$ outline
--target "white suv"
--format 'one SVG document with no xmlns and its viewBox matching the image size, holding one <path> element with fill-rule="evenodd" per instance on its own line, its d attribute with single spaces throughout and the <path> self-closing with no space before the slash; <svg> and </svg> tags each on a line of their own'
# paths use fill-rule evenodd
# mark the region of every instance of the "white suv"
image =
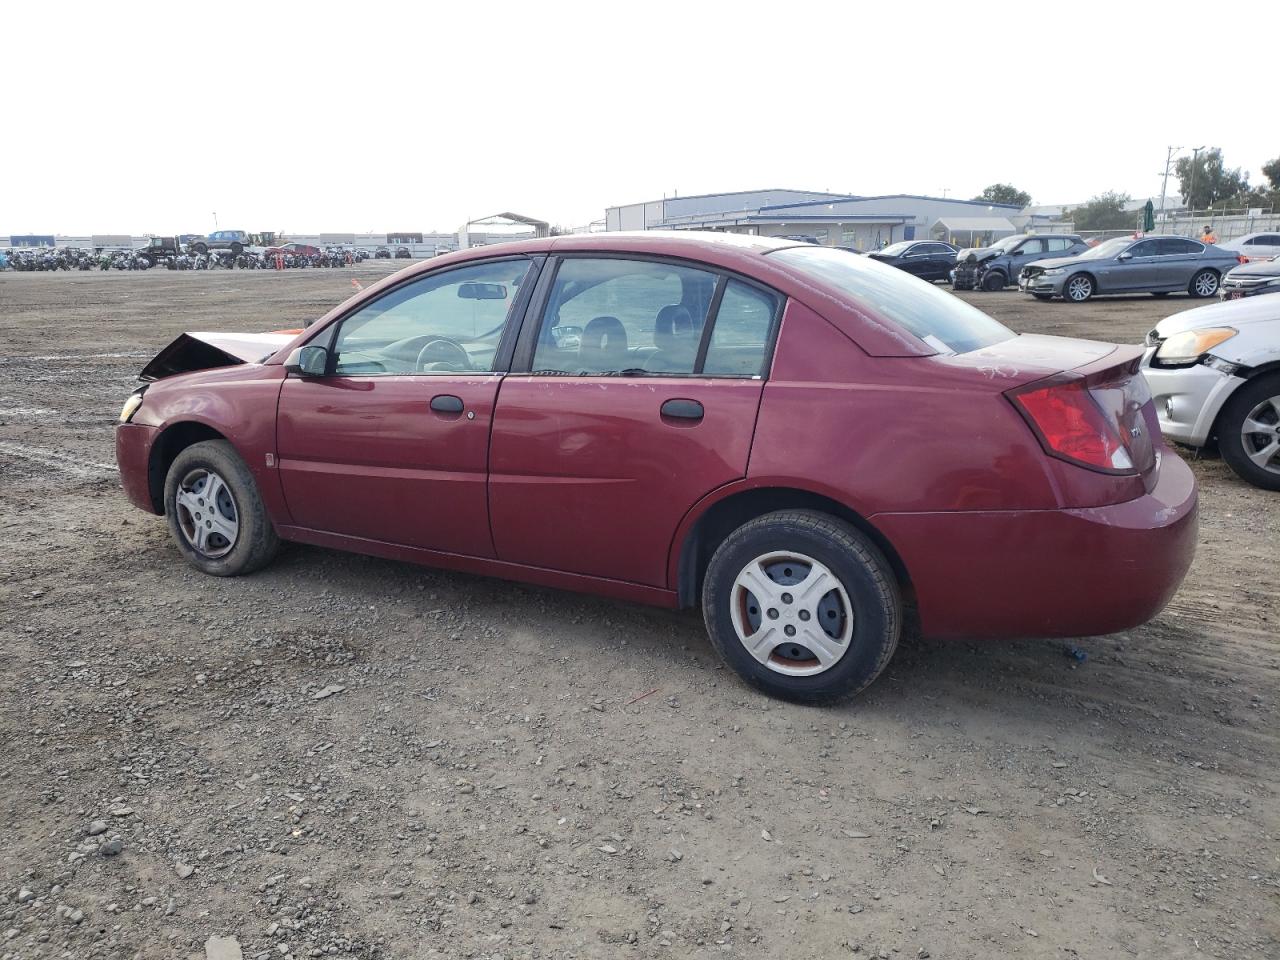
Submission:
<svg viewBox="0 0 1280 960">
<path fill-rule="evenodd" d="M 1252 297 L 1184 311 L 1162 320 L 1147 336 L 1147 350 L 1141 363 L 1154 400 L 1161 431 L 1169 440 L 1199 448 L 1215 443 L 1227 464 L 1244 480 L 1269 490 L 1280 490 L 1280 297 Z"/>
</svg>

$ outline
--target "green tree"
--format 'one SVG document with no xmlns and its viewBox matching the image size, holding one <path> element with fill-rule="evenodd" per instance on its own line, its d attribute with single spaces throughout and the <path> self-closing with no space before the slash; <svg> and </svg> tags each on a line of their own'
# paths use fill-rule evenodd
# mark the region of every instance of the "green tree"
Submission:
<svg viewBox="0 0 1280 960">
<path fill-rule="evenodd" d="M 1109 230 L 1125 229 L 1136 226 L 1138 213 L 1124 210 L 1125 206 L 1132 198 L 1127 194 L 1110 191 L 1092 197 L 1088 202 L 1064 213 L 1064 217 L 1072 218 L 1076 231 Z"/>
<path fill-rule="evenodd" d="M 1191 210 L 1206 210 L 1214 207 L 1243 206 L 1249 193 L 1248 174 L 1239 168 L 1226 169 L 1220 148 L 1213 147 L 1194 156 L 1178 158 L 1175 168 L 1179 181 L 1179 189 L 1184 202 Z"/>
<path fill-rule="evenodd" d="M 1262 172 L 1267 179 L 1272 190 L 1280 190 L 1280 156 L 1263 165 Z"/>
<path fill-rule="evenodd" d="M 1013 204 L 1021 208 L 1031 204 L 1031 195 L 1018 189 L 1011 184 L 997 183 L 986 187 L 981 194 L 972 199 L 989 203 Z"/>
</svg>

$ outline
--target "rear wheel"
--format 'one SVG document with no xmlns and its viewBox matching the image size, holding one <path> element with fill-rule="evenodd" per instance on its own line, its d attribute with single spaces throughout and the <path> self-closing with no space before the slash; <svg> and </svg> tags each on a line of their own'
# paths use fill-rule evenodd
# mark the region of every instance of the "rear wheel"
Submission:
<svg viewBox="0 0 1280 960">
<path fill-rule="evenodd" d="M 1211 269 L 1205 269 L 1200 271 L 1193 277 L 1188 289 L 1191 296 L 1199 298 L 1206 298 L 1214 296 L 1217 292 L 1219 283 L 1219 276 L 1217 272 Z"/>
<path fill-rule="evenodd" d="M 881 551 L 852 525 L 824 513 L 797 510 L 771 513 L 742 525 L 719 546 L 707 567 L 702 600 L 704 618 L 713 646 L 744 680 L 768 694 L 797 702 L 822 703 L 853 696 L 871 683 L 887 665 L 896 647 L 901 629 L 901 602 L 896 578 Z"/>
<path fill-rule="evenodd" d="M 1075 303 L 1081 303 L 1090 299 L 1094 294 L 1094 280 L 1087 274 L 1076 274 L 1068 279 L 1063 291 L 1065 300 Z"/>
<path fill-rule="evenodd" d="M 998 292 L 1002 290 L 1006 283 L 1006 277 L 1001 271 L 989 271 L 984 276 L 982 282 L 982 290 L 990 292 Z"/>
<path fill-rule="evenodd" d="M 231 576 L 253 572 L 270 562 L 278 551 L 279 541 L 247 466 L 227 441 L 203 441 L 186 448 L 176 457 L 167 474 L 164 497 L 165 509 L 171 533 L 185 559 L 202 572 L 216 576 Z"/>
<path fill-rule="evenodd" d="M 1218 431 L 1218 445 L 1222 457 L 1240 478 L 1256 486 L 1271 490 L 1280 490 L 1280 374 L 1270 374 L 1251 381 L 1239 388 L 1223 408 Z"/>
</svg>

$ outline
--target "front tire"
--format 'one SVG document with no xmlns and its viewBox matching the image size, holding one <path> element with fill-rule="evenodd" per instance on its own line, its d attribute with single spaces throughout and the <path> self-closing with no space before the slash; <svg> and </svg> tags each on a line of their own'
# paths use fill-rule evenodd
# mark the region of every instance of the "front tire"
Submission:
<svg viewBox="0 0 1280 960">
<path fill-rule="evenodd" d="M 1218 292 L 1219 276 L 1217 272 L 1211 269 L 1204 269 L 1195 274 L 1188 288 L 1188 293 L 1194 298 L 1207 298 L 1212 297 Z"/>
<path fill-rule="evenodd" d="M 1073 303 L 1082 303 L 1092 298 L 1095 291 L 1093 278 L 1087 274 L 1076 274 L 1069 278 L 1063 288 L 1064 299 Z"/>
<path fill-rule="evenodd" d="M 739 527 L 717 548 L 706 570 L 702 599 L 703 615 L 712 644 L 724 660 L 748 683 L 771 696 L 803 703 L 824 703 L 851 697 L 871 684 L 889 662 L 900 636 L 902 616 L 899 589 L 894 573 L 881 551 L 855 527 L 835 517 L 814 511 L 790 510 L 766 514 Z"/>
<path fill-rule="evenodd" d="M 176 457 L 167 474 L 164 495 L 165 511 L 171 534 L 184 558 L 194 567 L 212 576 L 234 576 L 254 572 L 272 561 L 279 548 L 279 540 L 247 466 L 226 440 L 200 442 L 186 448 Z"/>
<path fill-rule="evenodd" d="M 989 292 L 997 292 L 1002 291 L 1006 283 L 1006 277 L 1001 271 L 989 271 L 984 276 L 982 282 L 982 290 Z"/>
<path fill-rule="evenodd" d="M 1217 432 L 1220 453 L 1229 466 L 1242 480 L 1264 489 L 1280 491 L 1280 374 L 1269 374 L 1246 383 L 1232 395 L 1223 409 Z"/>
</svg>

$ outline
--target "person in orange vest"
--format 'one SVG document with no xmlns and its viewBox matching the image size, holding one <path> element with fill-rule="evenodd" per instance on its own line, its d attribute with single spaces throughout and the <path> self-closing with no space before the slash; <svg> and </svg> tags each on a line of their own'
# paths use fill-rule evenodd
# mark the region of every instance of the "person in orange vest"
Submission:
<svg viewBox="0 0 1280 960">
<path fill-rule="evenodd" d="M 1202 232 L 1201 241 L 1206 244 L 1216 244 L 1218 241 L 1218 237 L 1210 225 L 1205 225 Z"/>
</svg>

